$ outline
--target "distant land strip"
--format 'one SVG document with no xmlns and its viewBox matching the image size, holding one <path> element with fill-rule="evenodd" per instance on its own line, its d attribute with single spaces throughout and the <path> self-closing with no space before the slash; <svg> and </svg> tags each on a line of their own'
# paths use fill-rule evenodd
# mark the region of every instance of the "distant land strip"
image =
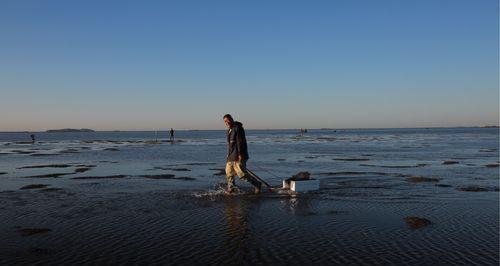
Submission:
<svg viewBox="0 0 500 266">
<path fill-rule="evenodd" d="M 50 133 L 65 132 L 95 132 L 95 130 L 82 128 L 83 129 L 75 129 L 67 128 L 65 129 L 55 129 L 47 130 L 46 132 Z"/>
</svg>

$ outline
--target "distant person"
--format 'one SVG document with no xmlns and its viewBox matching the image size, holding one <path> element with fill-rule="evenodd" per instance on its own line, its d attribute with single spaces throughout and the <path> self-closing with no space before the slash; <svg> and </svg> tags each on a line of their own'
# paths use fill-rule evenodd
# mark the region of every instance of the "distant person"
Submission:
<svg viewBox="0 0 500 266">
<path fill-rule="evenodd" d="M 30 135 L 32 142 L 33 145 L 36 141 L 35 136 L 35 134 L 32 134 Z"/>
<path fill-rule="evenodd" d="M 174 140 L 174 131 L 172 127 L 170 130 L 170 141 L 173 142 Z"/>
<path fill-rule="evenodd" d="M 254 190 L 256 194 L 261 192 L 262 183 L 249 174 L 246 168 L 246 163 L 249 158 L 245 133 L 242 123 L 235 121 L 230 114 L 225 114 L 223 120 L 228 128 L 227 135 L 228 151 L 225 171 L 227 180 L 227 191 L 231 193 L 235 191 L 235 185 L 234 176 L 238 175 L 240 179 L 244 180 L 250 183 L 254 186 Z"/>
</svg>

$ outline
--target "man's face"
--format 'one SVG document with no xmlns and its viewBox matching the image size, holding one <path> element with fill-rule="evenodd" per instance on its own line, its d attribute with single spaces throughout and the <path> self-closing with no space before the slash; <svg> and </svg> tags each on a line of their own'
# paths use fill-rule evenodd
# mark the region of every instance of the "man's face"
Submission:
<svg viewBox="0 0 500 266">
<path fill-rule="evenodd" d="M 233 122 L 232 120 L 226 117 L 225 119 L 224 117 L 224 122 L 229 129 L 232 128 Z"/>
</svg>

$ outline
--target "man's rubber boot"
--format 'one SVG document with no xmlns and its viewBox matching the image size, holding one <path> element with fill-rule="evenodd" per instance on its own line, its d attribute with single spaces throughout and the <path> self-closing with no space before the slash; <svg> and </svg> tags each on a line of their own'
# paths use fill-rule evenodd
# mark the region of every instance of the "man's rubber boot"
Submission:
<svg viewBox="0 0 500 266">
<path fill-rule="evenodd" d="M 261 192 L 262 183 L 259 182 L 258 185 L 255 186 L 254 191 L 255 194 L 260 194 Z"/>
</svg>

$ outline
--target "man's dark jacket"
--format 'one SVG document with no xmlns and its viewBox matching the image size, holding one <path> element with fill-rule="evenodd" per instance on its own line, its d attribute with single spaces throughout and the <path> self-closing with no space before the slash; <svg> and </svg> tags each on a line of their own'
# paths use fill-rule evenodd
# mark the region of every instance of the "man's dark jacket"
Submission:
<svg viewBox="0 0 500 266">
<path fill-rule="evenodd" d="M 248 154 L 246 138 L 244 129 L 242 123 L 234 121 L 232 128 L 227 130 L 228 153 L 227 157 L 227 161 L 238 161 L 238 155 L 241 155 L 243 158 L 243 160 L 247 160 L 249 158 Z"/>
</svg>

